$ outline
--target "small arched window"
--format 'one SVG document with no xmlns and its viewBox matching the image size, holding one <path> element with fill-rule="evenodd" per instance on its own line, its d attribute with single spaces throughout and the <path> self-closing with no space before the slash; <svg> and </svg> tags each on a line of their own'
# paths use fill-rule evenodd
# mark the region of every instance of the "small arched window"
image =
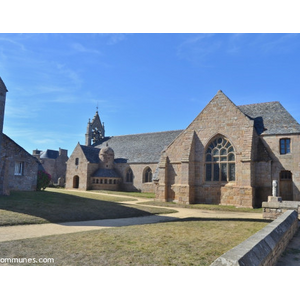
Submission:
<svg viewBox="0 0 300 300">
<path fill-rule="evenodd" d="M 144 174 L 144 182 L 152 182 L 152 172 L 151 167 L 150 169 L 149 167 L 145 169 Z"/>
<path fill-rule="evenodd" d="M 129 168 L 126 173 L 126 182 L 131 183 L 133 182 L 133 173 L 131 168 Z"/>
<path fill-rule="evenodd" d="M 79 164 L 79 158 L 75 158 L 75 165 L 78 166 Z"/>
<path fill-rule="evenodd" d="M 235 152 L 233 147 L 229 140 L 224 137 L 218 137 L 209 145 L 206 151 L 205 157 L 206 165 L 205 169 L 207 174 L 205 175 L 206 181 L 213 181 L 217 182 L 221 181 L 225 182 L 230 181 L 235 181 Z"/>
</svg>

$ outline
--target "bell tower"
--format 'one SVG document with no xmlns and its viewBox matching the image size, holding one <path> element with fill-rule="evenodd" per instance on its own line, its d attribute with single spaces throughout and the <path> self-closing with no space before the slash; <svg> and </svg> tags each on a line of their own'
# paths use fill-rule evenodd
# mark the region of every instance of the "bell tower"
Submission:
<svg viewBox="0 0 300 300">
<path fill-rule="evenodd" d="M 87 146 L 91 146 L 97 144 L 103 140 L 105 136 L 105 132 L 104 123 L 101 123 L 101 121 L 98 112 L 98 107 L 95 115 L 92 121 L 89 120 L 87 127 L 87 131 L 85 135 L 85 145 Z"/>
</svg>

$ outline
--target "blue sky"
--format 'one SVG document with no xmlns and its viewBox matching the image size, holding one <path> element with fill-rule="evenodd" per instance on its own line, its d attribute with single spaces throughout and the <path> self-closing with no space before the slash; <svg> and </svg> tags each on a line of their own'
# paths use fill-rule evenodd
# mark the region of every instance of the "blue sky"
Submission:
<svg viewBox="0 0 300 300">
<path fill-rule="evenodd" d="M 4 132 L 29 152 L 35 149 L 68 149 L 70 155 L 78 142 L 84 144 L 84 137 L 88 120 L 93 117 L 98 106 L 101 121 L 105 123 L 106 136 L 184 129 L 188 126 L 220 89 L 237 105 L 274 101 L 279 101 L 300 123 L 299 92 L 300 74 L 300 36 L 294 33 L 266 34 L 261 33 L 253 34 L 156 33 L 101 34 L 95 33 L 84 34 L 70 33 L 0 33 L 0 75 L 8 89 L 5 114 Z"/>
</svg>

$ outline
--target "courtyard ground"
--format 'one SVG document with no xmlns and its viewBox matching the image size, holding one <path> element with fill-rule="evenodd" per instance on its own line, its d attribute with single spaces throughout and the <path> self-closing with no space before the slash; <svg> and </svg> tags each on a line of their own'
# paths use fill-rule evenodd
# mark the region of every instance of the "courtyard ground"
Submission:
<svg viewBox="0 0 300 300">
<path fill-rule="evenodd" d="M 126 214 L 128 208 L 133 209 L 135 215 L 110 219 L 65 222 L 61 223 L 51 223 L 46 219 L 47 224 L 39 224 L 8 226 L 0 226 L 0 247 L 1 257 L 19 258 L 23 257 L 53 257 L 55 261 L 45 265 L 199 265 L 209 265 L 219 256 L 244 240 L 268 224 L 262 217 L 262 213 L 245 212 L 237 210 L 233 211 L 205 209 L 195 209 L 179 207 L 173 205 L 172 209 L 153 205 L 151 199 L 145 203 L 145 198 L 139 198 L 123 195 L 110 195 L 111 198 L 104 200 L 106 195 L 101 193 L 49 190 L 46 195 L 50 197 L 70 196 L 87 204 L 86 199 L 92 196 L 98 199 L 97 205 L 91 207 L 99 209 L 99 204 L 106 206 L 114 203 L 111 209 L 119 207 L 118 214 L 123 210 L 119 209 L 124 205 Z M 279 265 L 298 265 L 299 259 L 299 243 L 287 249 Z M 31 207 L 27 212 L 37 211 Z M 3 213 L 3 208 L 0 212 L 0 220 Z M 300 240 L 300 233 L 297 238 Z"/>
</svg>

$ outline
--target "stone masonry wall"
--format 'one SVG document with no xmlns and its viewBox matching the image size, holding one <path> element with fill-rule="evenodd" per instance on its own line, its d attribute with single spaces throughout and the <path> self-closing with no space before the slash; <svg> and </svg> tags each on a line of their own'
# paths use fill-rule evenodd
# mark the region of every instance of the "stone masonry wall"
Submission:
<svg viewBox="0 0 300 300">
<path fill-rule="evenodd" d="M 7 168 L 6 173 L 8 177 L 6 181 L 8 185 L 8 189 L 12 191 L 14 190 L 19 191 L 32 191 L 36 190 L 37 183 L 38 161 L 32 156 L 17 144 L 5 135 L 3 135 L 3 143 L 2 160 L 5 159 L 6 167 Z M 23 163 L 23 175 L 15 175 L 15 163 Z"/>
<path fill-rule="evenodd" d="M 292 171 L 293 183 L 293 199 L 288 200 L 300 201 L 300 147 L 300 135 L 278 135 L 276 136 L 262 136 L 262 139 L 272 158 L 272 176 L 271 180 L 278 180 L 280 183 L 280 172 L 284 170 Z M 291 138 L 291 153 L 282 155 L 280 151 L 279 143 L 282 138 Z M 266 185 L 270 183 L 270 178 L 262 176 L 259 181 Z M 280 196 L 280 189 L 279 194 Z"/>
<path fill-rule="evenodd" d="M 298 228 L 298 214 L 292 210 L 288 210 L 274 221 L 258 232 L 243 242 L 227 252 L 218 258 L 213 262 L 212 266 L 275 266 L 280 256 L 285 250 L 290 240 L 292 239 Z"/>
<path fill-rule="evenodd" d="M 3 130 L 4 116 L 5 105 L 6 97 L 6 89 L 2 83 L 0 78 L 0 195 L 9 193 L 7 189 L 8 188 L 4 186 L 5 181 L 5 176 L 6 172 L 5 167 L 4 155 L 2 152 L 2 142 L 3 138 L 2 134 Z"/>
<path fill-rule="evenodd" d="M 143 175 L 146 168 L 149 167 L 152 171 L 152 176 L 157 168 L 157 164 L 148 164 L 147 163 L 135 164 L 119 163 L 114 165 L 115 168 L 122 178 L 122 185 L 121 183 L 120 188 L 121 190 L 130 191 L 137 191 L 153 193 L 154 191 L 154 186 L 153 182 L 146 182 L 148 183 L 143 182 Z M 130 167 L 133 173 L 133 183 L 130 183 L 126 182 L 126 172 Z"/>
<path fill-rule="evenodd" d="M 168 200 L 174 200 L 186 202 L 205 203 L 207 198 L 211 203 L 220 204 L 231 204 L 235 203 L 238 206 L 243 206 L 252 207 L 255 195 L 253 191 L 254 166 L 252 163 L 253 154 L 252 145 L 255 138 L 258 138 L 254 131 L 254 123 L 241 112 L 238 107 L 234 104 L 220 91 L 216 95 L 204 109 L 188 127 L 168 148 L 165 153 L 169 161 L 167 171 L 167 187 L 169 192 L 167 194 Z M 206 147 L 218 136 L 223 136 L 229 139 L 235 150 L 236 166 L 235 170 L 236 178 L 235 182 L 231 182 L 224 186 L 224 183 L 205 182 L 205 153 Z M 189 197 L 190 191 L 194 193 L 194 200 Z M 189 170 L 193 169 L 192 174 Z M 158 194 L 157 198 L 162 197 Z"/>
<path fill-rule="evenodd" d="M 88 185 L 89 183 L 87 175 L 88 171 L 88 162 L 85 157 L 79 144 L 78 143 L 68 161 L 67 160 L 66 179 L 66 183 L 65 188 L 69 189 L 73 188 L 73 181 L 75 176 L 79 176 L 79 189 L 83 189 L 84 190 L 88 189 Z M 76 158 L 78 158 L 78 165 L 76 165 Z"/>
</svg>

